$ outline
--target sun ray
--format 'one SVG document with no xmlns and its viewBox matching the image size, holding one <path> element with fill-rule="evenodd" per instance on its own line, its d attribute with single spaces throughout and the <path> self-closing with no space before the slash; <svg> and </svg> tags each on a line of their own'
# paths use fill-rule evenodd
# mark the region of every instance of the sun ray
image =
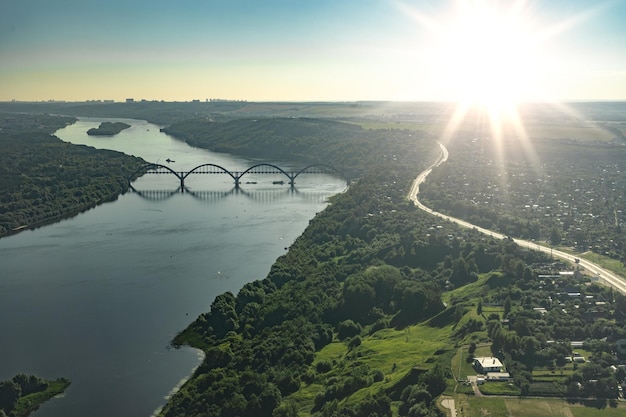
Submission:
<svg viewBox="0 0 626 417">
<path fill-rule="evenodd" d="M 473 140 L 484 140 L 491 144 L 491 151 L 502 166 L 505 158 L 517 157 L 526 161 L 536 169 L 536 174 L 541 176 L 541 165 L 525 125 L 528 114 L 523 114 L 520 110 L 524 103 L 541 103 L 570 118 L 581 119 L 571 108 L 554 100 L 545 84 L 545 71 L 550 70 L 554 60 L 549 54 L 552 40 L 587 20 L 607 7 L 611 2 L 604 2 L 592 6 L 582 12 L 552 21 L 547 13 L 540 14 L 536 3 L 529 0 L 500 1 L 496 0 L 454 0 L 442 8 L 431 4 L 431 9 L 419 9 L 404 2 L 395 0 L 395 4 L 417 25 L 420 31 L 428 31 L 431 35 L 431 45 L 420 45 L 419 52 L 434 51 L 430 60 L 433 70 L 441 75 L 441 84 L 456 104 L 439 140 L 445 144 L 461 138 L 460 133 L 468 126 L 475 125 Z M 519 149 L 519 155 L 506 151 L 509 147 Z M 502 180 L 506 182 L 506 172 L 501 172 Z"/>
</svg>

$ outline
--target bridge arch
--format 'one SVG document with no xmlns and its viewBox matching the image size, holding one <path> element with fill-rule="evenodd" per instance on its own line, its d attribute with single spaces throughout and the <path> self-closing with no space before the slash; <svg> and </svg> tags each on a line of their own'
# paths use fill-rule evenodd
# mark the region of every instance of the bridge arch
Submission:
<svg viewBox="0 0 626 417">
<path fill-rule="evenodd" d="M 263 166 L 270 167 L 275 169 L 284 175 L 289 179 L 290 185 L 293 185 L 293 179 L 296 178 L 291 176 L 291 175 L 281 168 L 275 165 L 267 163 L 261 163 L 250 167 L 244 171 L 240 173 L 237 179 L 236 180 L 236 185 L 240 184 L 239 183 L 239 179 L 244 175 L 251 172 L 252 171 L 256 168 L 263 167 Z"/>
<path fill-rule="evenodd" d="M 293 175 L 292 180 L 293 181 L 301 174 L 308 170 L 310 170 L 314 168 L 321 168 L 323 169 L 323 173 L 329 173 L 329 172 L 337 174 L 343 178 L 348 182 L 349 182 L 348 178 L 340 171 L 337 169 L 329 165 L 325 164 L 312 164 L 300 170 Z"/>
<path fill-rule="evenodd" d="M 144 174 L 150 170 L 156 170 L 163 169 L 175 175 L 180 181 L 182 186 L 184 181 L 184 177 L 180 175 L 180 174 L 169 167 L 168 166 L 154 163 L 146 163 L 136 170 L 128 179 L 128 183 L 132 188 L 131 182 L 138 177 L 139 174 Z"/>
<path fill-rule="evenodd" d="M 232 172 L 225 168 L 219 165 L 210 163 L 206 163 L 198 166 L 194 168 L 185 174 L 181 179 L 183 181 L 191 174 L 205 167 L 213 167 L 218 169 L 231 176 L 237 185 L 238 183 L 238 178 L 242 175 L 237 176 Z"/>
</svg>

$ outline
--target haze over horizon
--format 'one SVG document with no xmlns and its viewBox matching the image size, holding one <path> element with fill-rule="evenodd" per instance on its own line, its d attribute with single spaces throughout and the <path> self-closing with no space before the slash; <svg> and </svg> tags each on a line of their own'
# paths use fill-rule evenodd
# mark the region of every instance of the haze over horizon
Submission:
<svg viewBox="0 0 626 417">
<path fill-rule="evenodd" d="M 211 1 L 112 0 L 106 3 L 72 0 L 23 0 L 5 2 L 0 7 L 0 101 L 83 100 L 105 99 L 122 101 L 126 98 L 173 101 L 205 100 L 213 98 L 255 101 L 355 101 L 368 100 L 427 101 L 476 101 L 494 103 L 519 101 L 626 100 L 626 0 L 616 0 L 590 4 L 582 0 L 494 1 L 363 0 L 296 2 L 286 0 L 217 2 Z"/>
</svg>

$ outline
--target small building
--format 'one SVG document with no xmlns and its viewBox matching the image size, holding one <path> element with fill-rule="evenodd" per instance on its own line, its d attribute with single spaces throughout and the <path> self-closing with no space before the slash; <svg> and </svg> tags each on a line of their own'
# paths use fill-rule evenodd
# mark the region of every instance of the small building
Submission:
<svg viewBox="0 0 626 417">
<path fill-rule="evenodd" d="M 488 372 L 485 378 L 489 381 L 510 381 L 511 379 L 510 374 L 507 372 Z"/>
<path fill-rule="evenodd" d="M 502 372 L 503 365 L 499 359 L 494 357 L 478 357 L 474 359 L 474 366 L 477 371 L 482 374 L 492 373 L 497 372 L 497 373 Z"/>
</svg>

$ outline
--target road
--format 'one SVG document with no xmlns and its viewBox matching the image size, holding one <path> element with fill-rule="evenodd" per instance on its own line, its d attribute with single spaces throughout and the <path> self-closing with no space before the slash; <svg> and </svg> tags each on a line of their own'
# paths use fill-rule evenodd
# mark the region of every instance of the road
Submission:
<svg viewBox="0 0 626 417">
<path fill-rule="evenodd" d="M 422 203 L 418 200 L 419 188 L 434 168 L 447 161 L 449 153 L 447 149 L 443 144 L 439 143 L 441 151 L 437 160 L 429 167 L 417 176 L 412 186 L 408 196 L 414 203 L 417 207 L 431 214 L 446 220 L 454 222 L 464 227 L 475 229 L 485 234 L 498 239 L 505 239 L 507 236 L 472 224 L 463 220 L 456 218 L 434 211 Z M 596 275 L 602 283 L 613 287 L 622 293 L 626 295 L 626 280 L 613 272 L 609 271 L 594 263 L 584 259 L 580 259 L 578 265 L 582 267 L 592 274 Z M 534 242 L 521 239 L 513 239 L 518 245 L 543 252 L 572 263 L 575 263 L 576 256 Z"/>
</svg>

